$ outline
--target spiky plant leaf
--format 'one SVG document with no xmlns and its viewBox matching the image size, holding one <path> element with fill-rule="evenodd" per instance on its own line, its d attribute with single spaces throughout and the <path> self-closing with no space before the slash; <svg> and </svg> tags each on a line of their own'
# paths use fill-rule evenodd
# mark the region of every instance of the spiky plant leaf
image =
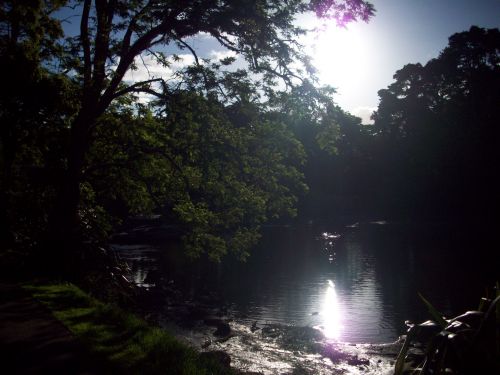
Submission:
<svg viewBox="0 0 500 375">
<path fill-rule="evenodd" d="M 419 293 L 418 294 L 419 296 L 426 306 L 429 312 L 434 319 L 437 324 L 444 329 L 448 324 L 448 323 L 444 318 L 442 314 L 435 309 L 433 305 Z"/>
</svg>

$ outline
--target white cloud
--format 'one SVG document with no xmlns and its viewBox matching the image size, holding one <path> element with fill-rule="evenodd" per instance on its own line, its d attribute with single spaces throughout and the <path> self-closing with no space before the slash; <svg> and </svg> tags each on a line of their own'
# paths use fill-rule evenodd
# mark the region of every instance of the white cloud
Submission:
<svg viewBox="0 0 500 375">
<path fill-rule="evenodd" d="M 194 56 L 191 54 L 186 53 L 188 54 L 180 54 L 176 55 L 181 59 L 177 61 L 173 61 L 171 58 L 170 60 L 171 62 L 171 66 L 174 71 L 188 66 L 194 64 L 195 60 Z M 199 60 L 200 64 L 204 64 L 202 60 Z"/>
<path fill-rule="evenodd" d="M 142 59 L 139 56 L 135 58 L 135 65 L 137 69 L 133 70 L 129 69 L 125 75 L 123 80 L 127 82 L 136 82 L 143 81 L 156 78 L 165 78 L 171 75 L 174 72 L 169 68 L 165 67 L 161 65 L 155 60 L 153 56 L 143 56 Z"/>
<path fill-rule="evenodd" d="M 176 61 L 171 57 L 167 58 L 171 65 L 167 67 L 159 63 L 154 56 L 150 55 L 136 57 L 135 62 L 137 69 L 133 70 L 129 69 L 122 80 L 129 84 L 158 78 L 162 78 L 165 80 L 172 79 L 175 72 L 194 63 L 195 60 L 192 54 L 181 54 L 177 56 L 181 59 Z M 138 98 L 140 103 L 145 103 L 151 100 L 152 96 L 146 93 L 137 93 Z M 160 87 L 158 83 L 152 83 L 153 87 L 158 88 Z"/>
<path fill-rule="evenodd" d="M 372 114 L 377 108 L 378 107 L 363 106 L 359 106 L 350 111 L 352 114 L 362 119 L 362 124 L 373 124 L 373 120 L 370 119 L 370 118 Z"/>
<path fill-rule="evenodd" d="M 210 57 L 215 59 L 217 60 L 221 60 L 225 58 L 231 57 L 235 57 L 237 56 L 236 52 L 228 50 L 212 50 L 209 54 Z"/>
<path fill-rule="evenodd" d="M 200 32 L 194 36 L 198 39 L 211 39 L 212 37 L 212 35 L 210 33 L 206 32 L 202 32 L 204 31 Z"/>
<path fill-rule="evenodd" d="M 169 58 L 170 66 L 166 67 L 158 63 L 155 57 L 151 55 L 142 56 L 142 59 L 139 55 L 135 60 L 136 70 L 129 69 L 125 75 L 123 80 L 126 82 L 138 82 L 158 78 L 168 79 L 171 78 L 175 71 L 181 69 L 194 63 L 194 58 L 192 54 L 181 54 L 177 56 L 181 59 L 175 62 L 171 57 Z"/>
</svg>

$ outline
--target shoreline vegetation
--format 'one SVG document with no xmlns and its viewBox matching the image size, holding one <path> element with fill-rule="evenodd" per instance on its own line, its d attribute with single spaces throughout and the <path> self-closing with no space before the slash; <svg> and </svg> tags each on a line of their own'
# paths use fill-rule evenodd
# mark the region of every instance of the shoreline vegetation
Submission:
<svg viewBox="0 0 500 375">
<path fill-rule="evenodd" d="M 69 283 L 23 284 L 23 288 L 29 292 L 52 312 L 54 316 L 64 324 L 84 345 L 95 358 L 105 373 L 156 374 L 164 373 L 181 374 L 218 374 L 222 375 L 238 373 L 231 369 L 214 353 L 210 355 L 199 353 L 175 338 L 166 331 L 160 328 L 152 326 L 135 316 L 113 305 L 103 303 L 93 298 L 76 286 Z"/>
<path fill-rule="evenodd" d="M 89 356 L 94 367 L 99 369 L 99 373 L 156 374 L 212 374 L 217 375 L 244 374 L 248 375 L 257 373 L 231 367 L 231 357 L 223 350 L 200 352 L 188 344 L 183 342 L 162 328 L 153 325 L 111 303 L 104 303 L 94 298 L 72 283 L 41 282 L 21 284 L 23 289 L 47 308 L 56 319 L 61 322 L 82 345 Z M 445 323 L 441 315 L 425 300 L 430 312 L 437 323 L 429 321 L 414 326 L 409 331 L 396 361 L 388 361 L 394 365 L 394 374 L 405 374 L 409 371 L 425 372 L 424 368 L 431 366 L 435 359 L 432 354 L 436 347 L 436 340 L 443 335 L 440 331 L 444 327 L 445 336 L 452 340 L 465 332 L 462 326 L 471 323 L 462 319 L 482 314 L 481 310 L 486 309 L 484 321 L 490 321 L 489 317 L 498 322 L 499 312 L 496 308 L 500 297 L 497 289 L 495 301 L 482 299 L 484 307 L 475 312 L 468 312 Z M 387 345 L 371 348 L 365 345 L 363 358 L 357 356 L 360 352 L 349 353 L 334 345 L 327 344 L 319 351 L 326 358 L 330 358 L 335 368 L 342 363 L 368 370 L 372 359 L 376 360 L 378 367 L 381 363 L 380 356 L 387 356 L 391 350 L 385 354 L 379 350 Z M 493 345 L 478 345 L 484 349 L 481 356 L 464 350 L 464 358 L 470 366 L 462 365 L 458 368 L 472 370 L 476 368 L 492 369 L 499 365 L 492 357 L 485 356 L 484 350 L 492 355 L 496 351 Z M 442 359 L 437 365 L 452 369 L 456 366 L 456 357 L 451 358 L 452 350 L 445 350 L 450 353 L 446 360 Z M 310 374 L 307 370 L 296 367 L 290 374 Z M 494 343 L 495 329 L 488 329 L 490 336 Z M 426 364 L 423 368 L 417 364 L 423 357 Z M 284 349 L 290 349 L 293 353 L 300 348 L 288 348 L 283 344 Z M 479 325 L 481 330 L 485 329 L 484 322 Z M 466 349 L 463 344 L 471 340 L 467 339 L 461 345 L 462 349 Z M 444 325 L 438 330 L 440 320 Z M 457 328 L 462 328 L 462 332 L 456 332 Z M 490 340 L 480 340 L 484 344 Z M 474 341 L 479 337 L 473 334 Z M 415 334 L 415 328 L 421 329 Z M 319 352 L 312 349 L 311 353 Z"/>
<path fill-rule="evenodd" d="M 104 373 L 147 374 L 174 374 L 253 375 L 262 373 L 232 365 L 231 357 L 224 348 L 208 351 L 199 351 L 194 347 L 171 334 L 165 329 L 158 327 L 119 307 L 112 302 L 104 303 L 94 298 L 72 283 L 64 282 L 36 282 L 23 284 L 23 288 L 48 309 L 83 345 L 92 360 L 94 366 Z M 291 367 L 284 369 L 286 374 L 295 375 L 316 374 L 300 364 L 300 353 L 331 360 L 329 371 L 333 374 L 342 373 L 348 369 L 367 370 L 380 369 L 394 363 L 399 345 L 345 345 L 316 341 L 322 334 L 318 331 L 309 327 L 284 327 L 277 325 L 272 325 L 261 330 L 263 337 L 276 338 L 283 351 L 294 357 L 298 355 L 298 359 L 289 358 Z"/>
</svg>

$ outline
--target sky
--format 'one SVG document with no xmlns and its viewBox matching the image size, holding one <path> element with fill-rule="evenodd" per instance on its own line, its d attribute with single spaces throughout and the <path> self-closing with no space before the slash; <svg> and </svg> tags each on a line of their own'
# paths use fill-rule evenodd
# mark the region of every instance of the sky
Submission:
<svg viewBox="0 0 500 375">
<path fill-rule="evenodd" d="M 332 24 L 325 32 L 312 34 L 304 40 L 306 51 L 310 53 L 317 68 L 321 84 L 328 84 L 338 89 L 334 99 L 342 108 L 362 118 L 363 123 L 370 123 L 370 115 L 376 108 L 379 101 L 377 92 L 391 84 L 394 73 L 408 63 L 425 63 L 432 58 L 437 57 L 440 51 L 446 47 L 449 36 L 457 32 L 466 31 L 473 25 L 488 28 L 500 28 L 500 0 L 370 0 L 375 7 L 376 14 L 368 23 L 360 22 L 350 24 L 343 30 Z M 178 51 L 185 59 L 175 63 L 168 72 L 154 63 L 148 55 L 137 61 L 139 70 L 127 73 L 125 80 L 133 81 L 166 75 L 178 68 L 194 62 L 188 51 Z M 201 35 L 189 41 L 200 57 L 218 58 L 227 53 L 211 38 Z M 298 19 L 299 24 L 308 28 L 313 28 L 321 23 L 311 16 Z M 75 35 L 78 25 L 78 15 L 65 24 L 66 31 Z M 79 10 L 65 10 L 60 17 L 64 18 Z"/>
<path fill-rule="evenodd" d="M 378 90 L 383 89 L 393 82 L 394 73 L 408 63 L 425 63 L 431 59 L 438 56 L 440 51 L 446 47 L 449 36 L 457 32 L 466 31 L 473 25 L 488 28 L 500 28 L 500 0 L 370 0 L 376 9 L 376 15 L 367 23 L 357 23 L 349 25 L 345 30 L 326 31 L 326 36 L 317 36 L 315 58 L 321 81 L 337 88 L 335 100 L 342 108 L 362 118 L 364 123 L 369 123 L 369 117 L 378 104 Z"/>
</svg>

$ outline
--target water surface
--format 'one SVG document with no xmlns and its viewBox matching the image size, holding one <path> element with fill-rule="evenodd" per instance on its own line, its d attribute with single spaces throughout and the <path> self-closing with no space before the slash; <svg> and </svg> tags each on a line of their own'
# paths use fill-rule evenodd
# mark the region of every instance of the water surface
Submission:
<svg viewBox="0 0 500 375">
<path fill-rule="evenodd" d="M 247 264 L 229 263 L 213 268 L 197 281 L 202 287 L 219 292 L 231 315 L 245 325 L 273 323 L 318 327 L 332 340 L 354 343 L 375 343 L 392 342 L 405 331 L 404 321 L 408 319 L 418 321 L 428 319 L 428 314 L 418 296 L 418 291 L 449 316 L 477 307 L 478 299 L 487 285 L 492 285 L 497 277 L 495 266 L 498 260 L 491 241 L 480 231 L 468 231 L 443 225 L 409 226 L 379 221 L 346 227 L 317 226 L 266 228 L 260 243 L 253 251 Z M 136 276 L 136 282 L 141 283 L 149 271 L 159 272 L 153 262 L 154 252 L 150 246 L 146 257 L 139 257 L 140 247 L 128 252 Z M 123 249 L 122 254 L 127 258 L 127 251 Z"/>
</svg>

